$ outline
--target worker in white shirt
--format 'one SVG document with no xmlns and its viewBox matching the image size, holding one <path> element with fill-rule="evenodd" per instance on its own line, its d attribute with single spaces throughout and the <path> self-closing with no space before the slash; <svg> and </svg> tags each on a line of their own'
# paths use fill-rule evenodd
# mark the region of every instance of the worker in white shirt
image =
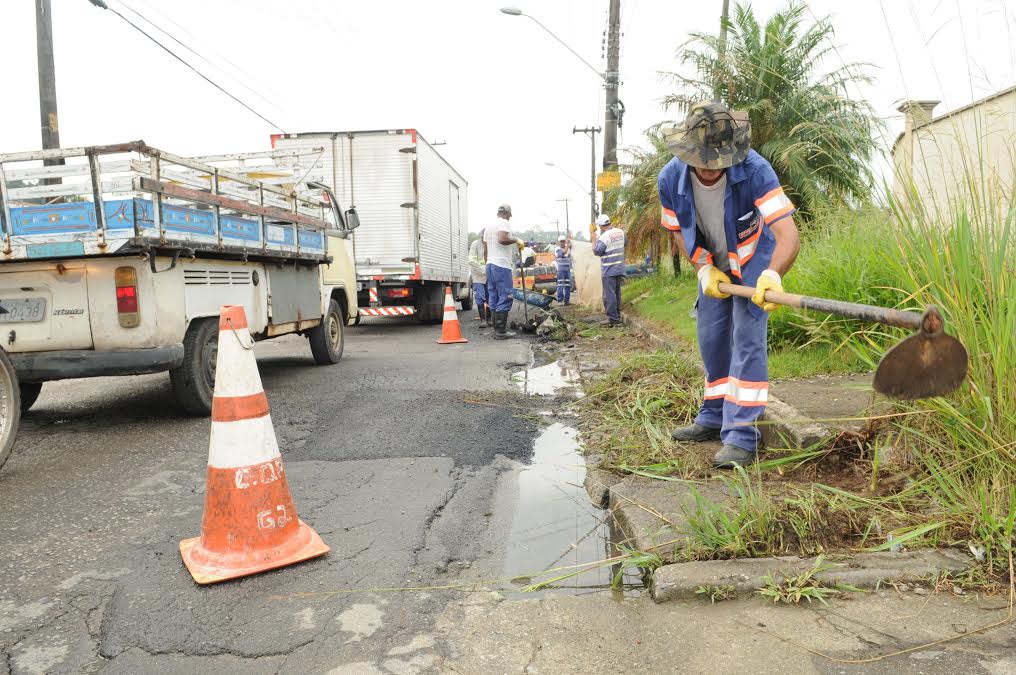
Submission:
<svg viewBox="0 0 1016 675">
<path fill-rule="evenodd" d="M 516 250 L 521 250 L 525 245 L 524 241 L 512 235 L 509 221 L 512 216 L 511 205 L 503 204 L 498 208 L 497 219 L 494 224 L 486 228 L 484 240 L 484 258 L 486 262 L 488 307 L 493 311 L 494 338 L 500 340 L 516 337 L 515 333 L 507 330 L 508 317 L 513 304 L 513 281 L 514 259 L 517 255 Z"/>
</svg>

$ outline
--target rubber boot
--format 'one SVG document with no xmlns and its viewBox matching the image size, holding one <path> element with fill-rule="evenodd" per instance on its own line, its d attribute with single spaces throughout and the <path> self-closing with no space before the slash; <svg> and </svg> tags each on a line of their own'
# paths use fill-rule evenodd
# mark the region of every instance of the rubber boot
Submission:
<svg viewBox="0 0 1016 675">
<path fill-rule="evenodd" d="M 508 312 L 494 312 L 494 339 L 500 340 L 511 339 L 517 337 L 517 334 L 513 331 L 507 331 Z"/>
<path fill-rule="evenodd" d="M 478 304 L 477 308 L 480 321 L 478 325 L 478 329 L 485 329 L 488 327 L 487 320 L 487 313 L 489 312 L 489 308 L 482 304 Z"/>
<path fill-rule="evenodd" d="M 485 316 L 486 324 L 489 328 L 494 326 L 494 315 L 495 313 L 488 304 L 486 307 Z"/>
</svg>

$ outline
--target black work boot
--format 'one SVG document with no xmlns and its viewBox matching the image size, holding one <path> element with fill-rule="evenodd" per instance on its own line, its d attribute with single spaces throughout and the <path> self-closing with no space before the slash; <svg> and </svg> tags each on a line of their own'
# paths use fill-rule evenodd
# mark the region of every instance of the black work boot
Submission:
<svg viewBox="0 0 1016 675">
<path fill-rule="evenodd" d="M 696 423 L 692 423 L 691 425 L 674 430 L 671 435 L 673 440 L 683 442 L 702 442 L 720 439 L 720 434 L 721 430 L 718 428 L 711 428 L 700 425 Z"/>
<path fill-rule="evenodd" d="M 514 338 L 518 335 L 513 331 L 507 331 L 508 312 L 494 312 L 494 339 L 501 340 Z"/>
<path fill-rule="evenodd" d="M 736 466 L 745 466 L 754 462 L 757 460 L 757 452 L 744 449 L 740 447 L 729 444 L 724 444 L 714 457 L 713 464 L 716 468 L 732 469 Z"/>
<path fill-rule="evenodd" d="M 477 308 L 480 321 L 478 325 L 478 329 L 486 329 L 488 326 L 486 317 L 486 313 L 489 311 L 485 305 L 479 304 Z"/>
<path fill-rule="evenodd" d="M 494 315 L 495 313 L 488 304 L 485 308 L 485 322 L 488 327 L 493 327 L 494 323 Z"/>
</svg>

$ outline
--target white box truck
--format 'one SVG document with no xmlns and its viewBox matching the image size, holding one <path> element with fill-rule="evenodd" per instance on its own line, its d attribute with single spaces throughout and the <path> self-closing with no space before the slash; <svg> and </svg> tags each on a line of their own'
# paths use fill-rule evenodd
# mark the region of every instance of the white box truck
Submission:
<svg viewBox="0 0 1016 675">
<path fill-rule="evenodd" d="M 342 203 L 355 206 L 361 226 L 352 236 L 357 281 L 359 317 L 415 316 L 424 322 L 441 320 L 445 287 L 450 285 L 464 310 L 471 307 L 468 260 L 467 181 L 414 129 L 387 130 L 300 133 L 272 135 L 272 147 L 277 150 L 293 153 L 294 172 L 306 172 L 307 179 L 327 184 Z"/>
<path fill-rule="evenodd" d="M 301 183 L 283 167 L 271 173 L 275 184 L 161 151 L 139 141 L 118 145 L 0 154 L 0 449 L 0 467 L 10 453 L 20 417 L 36 400 L 45 382 L 61 379 L 168 371 L 176 399 L 186 412 L 203 416 L 211 410 L 220 306 L 244 305 L 250 334 L 257 340 L 293 333 L 307 336 L 315 362 L 333 364 L 343 356 L 343 328 L 357 313 L 350 235 L 357 225 L 355 210 L 343 211 L 326 186 Z"/>
</svg>

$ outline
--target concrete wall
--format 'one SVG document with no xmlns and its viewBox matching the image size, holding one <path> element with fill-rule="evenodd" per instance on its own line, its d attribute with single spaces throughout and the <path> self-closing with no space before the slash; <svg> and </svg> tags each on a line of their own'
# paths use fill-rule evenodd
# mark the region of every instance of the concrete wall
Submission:
<svg viewBox="0 0 1016 675">
<path fill-rule="evenodd" d="M 899 108 L 906 115 L 907 129 L 897 140 L 892 152 L 895 171 L 894 194 L 899 198 L 905 198 L 908 183 L 912 179 L 918 197 L 930 212 L 954 212 L 958 198 L 968 201 L 972 190 L 991 197 L 991 202 L 1004 209 L 1013 200 L 1014 160 L 1016 153 L 1016 88 L 1012 88 L 934 119 L 929 118 L 936 101 L 909 101 Z"/>
</svg>

